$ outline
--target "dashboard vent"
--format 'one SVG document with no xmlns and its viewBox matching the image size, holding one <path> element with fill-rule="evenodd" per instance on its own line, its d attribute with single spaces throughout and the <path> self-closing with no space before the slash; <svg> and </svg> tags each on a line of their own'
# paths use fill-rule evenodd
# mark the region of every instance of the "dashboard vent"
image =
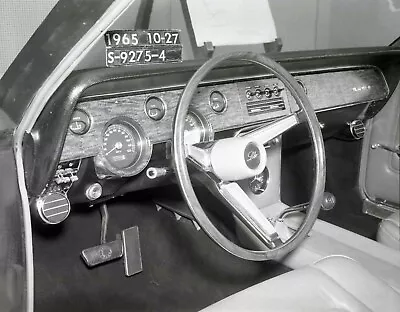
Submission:
<svg viewBox="0 0 400 312">
<path fill-rule="evenodd" d="M 275 98 L 272 100 L 267 101 L 265 100 L 249 102 L 246 104 L 248 113 L 250 115 L 255 115 L 262 114 L 270 112 L 285 110 L 285 105 L 284 101 L 282 97 L 278 97 L 280 98 Z"/>
<path fill-rule="evenodd" d="M 358 140 L 363 138 L 365 134 L 366 128 L 364 122 L 361 120 L 357 119 L 355 120 L 354 120 L 349 124 L 350 132 L 354 139 Z"/>
</svg>

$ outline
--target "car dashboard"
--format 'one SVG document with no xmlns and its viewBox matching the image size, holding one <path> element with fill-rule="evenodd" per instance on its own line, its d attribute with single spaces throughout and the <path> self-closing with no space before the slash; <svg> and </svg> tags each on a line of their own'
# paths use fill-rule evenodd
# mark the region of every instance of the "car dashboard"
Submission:
<svg viewBox="0 0 400 312">
<path fill-rule="evenodd" d="M 198 65 L 186 64 L 165 66 L 161 70 L 142 67 L 136 70 L 128 68 L 87 70 L 75 73 L 62 85 L 46 106 L 25 146 L 35 146 L 31 153 L 41 150 L 39 157 L 32 157 L 32 164 L 26 159 L 27 172 L 28 190 L 32 198 L 43 198 L 50 194 L 66 194 L 69 203 L 88 203 L 92 205 L 129 192 L 151 188 L 173 183 L 174 179 L 171 153 L 175 112 L 183 89 Z M 185 141 L 194 144 L 235 136 L 298 111 L 298 107 L 292 95 L 277 78 L 261 69 L 249 64 L 228 64 L 216 69 L 200 85 L 191 103 L 185 124 Z M 365 64 L 343 64 L 339 66 L 317 66 L 315 60 L 308 61 L 307 66 L 294 67 L 289 63 L 289 70 L 304 90 L 317 114 L 324 137 L 346 132 L 353 122 L 368 119 L 382 107 L 389 97 L 391 88 L 383 71 L 369 62 Z M 307 129 L 301 125 L 284 135 L 283 148 L 310 143 Z M 42 133 L 40 137 L 34 135 L 35 131 Z"/>
</svg>

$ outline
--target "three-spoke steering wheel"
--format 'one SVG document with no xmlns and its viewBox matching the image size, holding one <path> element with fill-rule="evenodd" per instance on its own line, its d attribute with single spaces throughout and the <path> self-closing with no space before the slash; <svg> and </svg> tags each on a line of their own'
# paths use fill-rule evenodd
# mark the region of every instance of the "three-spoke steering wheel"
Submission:
<svg viewBox="0 0 400 312">
<path fill-rule="evenodd" d="M 174 120 L 173 155 L 176 176 L 183 196 L 195 219 L 210 238 L 227 251 L 234 255 L 247 260 L 260 261 L 278 259 L 294 249 L 303 241 L 317 219 L 325 186 L 325 154 L 322 134 L 315 112 L 303 90 L 294 78 L 280 65 L 265 55 L 246 52 L 234 52 L 212 58 L 203 64 L 190 79 L 181 95 Z M 287 116 L 240 137 L 235 137 L 219 140 L 202 147 L 185 144 L 184 137 L 184 128 L 186 115 L 190 104 L 199 84 L 213 68 L 225 60 L 242 60 L 263 66 L 281 80 L 285 86 L 291 93 L 300 108 L 298 112 Z M 303 222 L 290 238 L 283 242 L 280 238 L 274 226 L 264 215 L 236 182 L 260 174 L 266 166 L 267 159 L 265 149 L 263 145 L 301 122 L 305 122 L 308 127 L 312 143 L 314 176 L 311 200 Z M 188 158 L 213 182 L 213 187 L 220 196 L 224 198 L 234 215 L 239 218 L 248 229 L 267 247 L 263 250 L 252 250 L 246 249 L 232 242 L 223 235 L 208 218 L 196 196 L 190 179 L 186 161 Z"/>
</svg>

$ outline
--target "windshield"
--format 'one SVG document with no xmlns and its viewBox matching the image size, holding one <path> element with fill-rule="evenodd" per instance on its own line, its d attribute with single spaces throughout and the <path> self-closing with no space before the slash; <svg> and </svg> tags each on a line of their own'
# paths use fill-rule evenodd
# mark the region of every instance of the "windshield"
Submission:
<svg viewBox="0 0 400 312">
<path fill-rule="evenodd" d="M 137 0 L 131 6 L 110 29 L 180 29 L 183 48 L 183 59 L 188 60 L 196 58 L 195 48 L 192 39 L 193 34 L 199 35 L 198 27 L 205 26 L 198 23 L 194 14 L 199 11 L 198 5 L 203 6 L 203 20 L 207 20 L 210 33 L 219 34 L 226 37 L 235 37 L 240 29 L 250 24 L 262 30 L 268 27 L 265 33 L 272 33 L 271 27 L 275 27 L 276 36 L 282 45 L 278 47 L 283 51 L 290 51 L 343 48 L 377 46 L 387 46 L 399 36 L 400 22 L 400 0 L 268 0 Z M 0 78 L 33 33 L 54 6 L 58 0 L 5 0 L 0 2 L 0 38 L 2 45 L 0 52 Z M 81 63 L 80 68 L 105 66 L 104 42 L 99 42 L 88 57 Z M 263 45 L 248 44 L 253 31 L 238 35 L 234 49 L 245 49 L 261 52 L 270 49 Z M 229 14 L 235 14 L 235 23 L 229 24 Z M 194 2 L 198 7 L 190 9 Z M 227 26 L 221 30 L 220 24 Z M 245 5 L 246 11 L 242 10 Z"/>
</svg>

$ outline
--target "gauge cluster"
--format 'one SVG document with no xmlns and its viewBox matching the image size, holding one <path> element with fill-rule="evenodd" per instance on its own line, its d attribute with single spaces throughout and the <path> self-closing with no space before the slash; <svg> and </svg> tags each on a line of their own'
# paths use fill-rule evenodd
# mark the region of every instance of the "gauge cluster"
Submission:
<svg viewBox="0 0 400 312">
<path fill-rule="evenodd" d="M 96 171 L 97 175 L 101 178 L 120 176 L 122 177 L 135 175 L 144 169 L 147 165 L 151 157 L 152 151 L 152 145 L 139 123 L 127 117 L 118 117 L 109 121 L 104 128 L 101 139 L 102 143 L 100 152 L 95 158 Z"/>
<path fill-rule="evenodd" d="M 101 148 L 98 154 L 94 158 L 96 173 L 99 178 L 126 177 L 135 175 L 142 171 L 150 161 L 152 154 L 153 144 L 139 123 L 128 117 L 116 117 L 107 122 L 103 130 L 101 137 Z M 214 134 L 211 125 L 201 113 L 192 108 L 188 113 L 185 122 L 184 135 L 186 144 L 196 144 L 213 140 Z M 76 121 L 72 120 L 70 128 L 73 127 Z M 152 119 L 154 119 L 150 117 L 155 115 L 147 115 Z"/>
<path fill-rule="evenodd" d="M 134 176 L 143 171 L 153 158 L 168 159 L 168 148 L 163 152 L 159 152 L 159 145 L 167 145 L 173 140 L 173 128 L 175 114 L 182 90 L 180 87 L 175 89 L 143 92 L 115 97 L 106 96 L 82 101 L 77 106 L 70 123 L 62 154 L 61 161 L 67 161 L 75 159 L 93 159 L 95 171 L 98 178 L 103 179 Z M 282 109 L 269 111 L 267 116 L 263 114 L 248 114 L 248 109 L 241 95 L 243 82 L 230 82 L 211 86 L 200 86 L 192 100 L 185 122 L 184 131 L 185 143 L 191 145 L 214 140 L 214 135 L 222 131 L 238 129 L 244 126 L 261 122 L 267 118 L 280 117 L 290 112 L 290 105 L 283 105 Z M 277 79 L 273 78 L 257 80 L 258 84 L 277 83 Z M 284 90 L 280 90 L 280 100 L 287 103 L 287 97 Z"/>
<path fill-rule="evenodd" d="M 101 100 L 94 102 L 84 102 L 79 104 L 72 117 L 61 160 L 93 158 L 96 175 L 101 179 L 134 176 L 144 170 L 152 158 L 153 146 L 161 143 L 165 143 L 172 140 L 172 129 L 176 106 L 179 101 L 180 91 L 156 92 L 155 93 Z M 196 144 L 213 140 L 215 128 L 221 127 L 223 120 L 234 120 L 226 115 L 229 111 L 229 91 L 225 89 L 215 89 L 203 88 L 200 103 L 195 103 L 190 107 L 185 121 L 184 134 L 186 144 Z"/>
</svg>

